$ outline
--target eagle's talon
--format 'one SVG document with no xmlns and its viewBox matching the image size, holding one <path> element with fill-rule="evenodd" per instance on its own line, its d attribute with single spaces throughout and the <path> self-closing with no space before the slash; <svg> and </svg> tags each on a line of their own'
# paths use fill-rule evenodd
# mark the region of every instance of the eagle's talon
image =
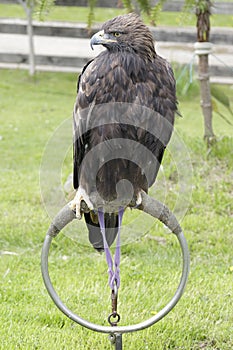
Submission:
<svg viewBox="0 0 233 350">
<path fill-rule="evenodd" d="M 139 207 L 142 203 L 142 196 L 140 191 L 136 196 L 134 196 L 129 204 L 129 206 L 131 209 L 135 209 Z"/>
<path fill-rule="evenodd" d="M 75 210 L 76 214 L 76 217 L 79 221 L 82 217 L 82 213 L 84 212 L 88 212 L 92 210 L 93 210 L 93 205 L 89 198 L 89 197 L 84 189 L 79 187 L 74 198 L 70 203 L 70 208 L 71 210 Z"/>
<path fill-rule="evenodd" d="M 83 199 L 81 202 L 81 211 L 85 213 L 91 212 L 89 211 L 91 210 L 93 210 L 89 208 L 87 204 Z"/>
<path fill-rule="evenodd" d="M 142 199 L 141 190 L 137 195 L 136 203 L 136 207 L 140 206 L 142 203 Z"/>
</svg>

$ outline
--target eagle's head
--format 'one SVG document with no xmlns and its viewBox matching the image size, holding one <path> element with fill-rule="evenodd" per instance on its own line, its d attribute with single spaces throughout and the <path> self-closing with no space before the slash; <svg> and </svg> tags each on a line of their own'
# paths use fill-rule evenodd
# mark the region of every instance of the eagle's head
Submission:
<svg viewBox="0 0 233 350">
<path fill-rule="evenodd" d="M 150 31 L 137 14 L 133 13 L 124 15 L 118 16 L 110 20 L 103 24 L 102 30 L 93 35 L 90 43 L 92 49 L 94 45 L 102 45 L 110 51 L 114 52 L 121 51 L 128 51 L 133 52 L 152 61 L 156 54 L 155 52 L 153 39 L 152 35 Z"/>
</svg>

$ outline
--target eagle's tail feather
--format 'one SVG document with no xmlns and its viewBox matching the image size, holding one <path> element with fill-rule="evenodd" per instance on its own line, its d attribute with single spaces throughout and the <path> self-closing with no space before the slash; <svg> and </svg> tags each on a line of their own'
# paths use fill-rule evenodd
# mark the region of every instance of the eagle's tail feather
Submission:
<svg viewBox="0 0 233 350">
<path fill-rule="evenodd" d="M 104 251 L 104 247 L 102 235 L 100 228 L 99 223 L 93 221 L 91 213 L 84 213 L 84 215 L 86 223 L 89 233 L 89 240 L 90 242 L 96 250 L 100 252 Z M 106 239 L 109 246 L 111 246 L 113 243 L 117 235 L 118 231 L 118 214 L 110 213 L 105 213 L 104 217 L 105 221 L 105 225 Z"/>
</svg>

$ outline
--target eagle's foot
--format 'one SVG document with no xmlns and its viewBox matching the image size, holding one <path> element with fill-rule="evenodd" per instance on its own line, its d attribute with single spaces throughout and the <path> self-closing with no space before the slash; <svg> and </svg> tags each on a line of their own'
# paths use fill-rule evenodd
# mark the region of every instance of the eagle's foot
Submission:
<svg viewBox="0 0 233 350">
<path fill-rule="evenodd" d="M 142 191 L 138 192 L 136 200 L 136 207 L 140 206 L 142 203 L 142 197 L 141 192 Z"/>
<path fill-rule="evenodd" d="M 90 211 L 94 209 L 92 202 L 91 202 L 89 197 L 85 190 L 81 187 L 79 187 L 76 193 L 74 198 L 70 203 L 70 208 L 71 210 L 75 210 L 77 219 L 81 220 L 80 219 L 82 218 L 82 212 Z"/>
<path fill-rule="evenodd" d="M 141 192 L 142 191 L 138 192 L 138 194 L 134 196 L 129 205 L 130 208 L 138 208 L 142 203 L 142 197 Z"/>
</svg>

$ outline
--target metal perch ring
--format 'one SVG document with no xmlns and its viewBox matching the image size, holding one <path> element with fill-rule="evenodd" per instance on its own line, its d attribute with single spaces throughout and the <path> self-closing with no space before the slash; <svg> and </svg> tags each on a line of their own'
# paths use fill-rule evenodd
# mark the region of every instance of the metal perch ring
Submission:
<svg viewBox="0 0 233 350">
<path fill-rule="evenodd" d="M 52 285 L 49 274 L 48 267 L 48 258 L 50 246 L 53 238 L 70 222 L 75 218 L 75 213 L 70 208 L 67 204 L 57 215 L 51 224 L 44 241 L 41 259 L 41 266 L 44 283 L 50 296 L 56 305 L 66 316 L 82 326 L 94 331 L 111 334 L 120 334 L 137 331 L 144 329 L 151 326 L 160 320 L 172 310 L 182 296 L 187 281 L 189 270 L 189 253 L 187 243 L 181 228 L 174 214 L 162 203 L 150 197 L 146 193 L 142 193 L 142 204 L 139 209 L 149 214 L 163 223 L 176 235 L 182 250 L 183 265 L 181 279 L 178 287 L 174 295 L 167 305 L 154 316 L 145 321 L 133 325 L 112 327 L 108 326 L 103 326 L 92 323 L 82 318 L 67 308 L 60 299 Z"/>
</svg>

